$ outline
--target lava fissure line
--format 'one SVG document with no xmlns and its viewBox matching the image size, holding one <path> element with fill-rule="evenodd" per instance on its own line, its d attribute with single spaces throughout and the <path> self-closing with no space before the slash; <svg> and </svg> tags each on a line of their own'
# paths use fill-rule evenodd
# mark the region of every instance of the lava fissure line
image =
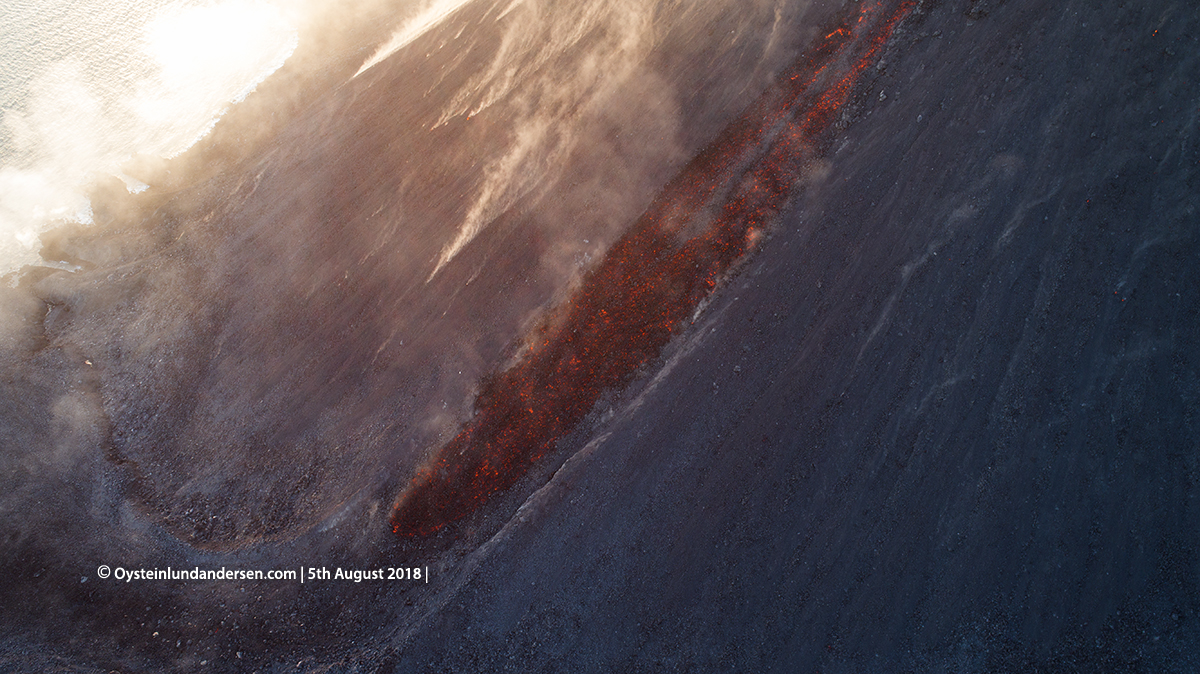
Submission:
<svg viewBox="0 0 1200 674">
<path fill-rule="evenodd" d="M 865 5 L 855 20 L 849 16 L 821 39 L 790 71 L 726 128 L 671 181 L 629 231 L 616 242 L 561 311 L 563 318 L 539 335 L 521 362 L 482 381 L 474 416 L 452 440 L 442 447 L 397 498 L 390 520 L 394 533 L 405 536 L 426 536 L 473 513 L 491 497 L 513 485 L 585 417 L 604 393 L 628 384 L 687 323 L 696 306 L 713 291 L 722 277 L 757 241 L 762 231 L 786 206 L 817 149 L 819 138 L 828 131 L 865 71 L 874 63 L 898 23 L 914 9 L 916 1 L 906 0 L 886 9 L 884 3 Z"/>
</svg>

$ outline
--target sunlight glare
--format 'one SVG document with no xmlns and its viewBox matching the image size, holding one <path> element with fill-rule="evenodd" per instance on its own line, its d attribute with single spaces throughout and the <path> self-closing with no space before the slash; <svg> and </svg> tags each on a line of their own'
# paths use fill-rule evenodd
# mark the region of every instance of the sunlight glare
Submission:
<svg viewBox="0 0 1200 674">
<path fill-rule="evenodd" d="M 209 116 L 218 115 L 227 102 L 240 100 L 268 75 L 280 67 L 297 46 L 297 32 L 293 23 L 279 8 L 262 0 L 227 0 L 214 4 L 173 8 L 156 17 L 147 25 L 143 48 L 159 67 L 159 82 L 139 98 L 135 108 L 146 121 L 159 124 L 192 115 L 199 109 Z"/>
</svg>

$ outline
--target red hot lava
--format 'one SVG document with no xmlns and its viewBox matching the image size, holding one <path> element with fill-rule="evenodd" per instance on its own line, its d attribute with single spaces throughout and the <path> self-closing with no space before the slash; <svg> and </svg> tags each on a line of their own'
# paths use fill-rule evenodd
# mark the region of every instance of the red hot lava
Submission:
<svg viewBox="0 0 1200 674">
<path fill-rule="evenodd" d="M 590 411 L 603 392 L 625 385 L 688 323 L 689 316 L 785 206 L 816 151 L 816 143 L 830 127 L 864 73 L 875 62 L 897 24 L 915 8 L 914 0 L 886 5 L 881 3 L 865 5 L 858 17 L 849 17 L 825 36 L 783 77 L 673 179 L 626 235 L 609 250 L 601 264 L 589 273 L 576 295 L 560 309 L 560 320 L 540 336 L 520 363 L 487 379 L 475 403 L 476 415 L 453 440 L 444 445 L 398 497 L 390 520 L 394 532 L 403 536 L 426 536 L 476 511 L 491 497 L 513 485 Z"/>
</svg>

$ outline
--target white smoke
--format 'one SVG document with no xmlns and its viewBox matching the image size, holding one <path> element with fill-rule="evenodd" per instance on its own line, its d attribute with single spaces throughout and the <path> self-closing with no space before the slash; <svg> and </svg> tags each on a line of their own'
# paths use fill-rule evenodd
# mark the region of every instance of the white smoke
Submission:
<svg viewBox="0 0 1200 674">
<path fill-rule="evenodd" d="M 628 1 L 590 4 L 580 12 L 558 12 L 549 0 L 526 0 L 509 5 L 497 19 L 503 25 L 502 41 L 491 63 L 459 90 L 441 116 L 438 126 L 462 115 L 469 118 L 500 104 L 511 121 L 511 139 L 503 153 L 488 160 L 484 180 L 455 236 L 441 251 L 431 278 L 495 218 L 538 187 L 548 186 L 580 139 L 575 130 L 582 127 L 577 122 L 601 109 L 638 68 L 653 44 L 652 10 L 643 3 Z"/>
<path fill-rule="evenodd" d="M 377 50 L 359 69 L 353 77 L 356 77 L 406 46 L 433 27 L 470 2 L 470 0 L 434 0 L 410 20 L 401 25 L 384 45 Z"/>
</svg>

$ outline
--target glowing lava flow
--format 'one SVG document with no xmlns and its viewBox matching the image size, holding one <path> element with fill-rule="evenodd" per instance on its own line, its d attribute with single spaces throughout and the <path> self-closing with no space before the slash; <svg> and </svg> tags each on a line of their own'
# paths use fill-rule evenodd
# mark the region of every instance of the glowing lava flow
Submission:
<svg viewBox="0 0 1200 674">
<path fill-rule="evenodd" d="M 446 444 L 398 497 L 390 520 L 394 533 L 406 536 L 425 536 L 474 512 L 491 497 L 513 485 L 590 411 L 603 392 L 627 384 L 687 322 L 693 311 L 737 260 L 755 244 L 760 232 L 785 206 L 815 149 L 867 69 L 875 62 L 896 26 L 917 4 L 910 0 L 886 8 L 882 3 L 865 6 L 857 17 L 845 20 L 816 44 L 796 65 L 673 179 L 628 233 L 615 244 L 580 289 L 520 363 L 486 380 L 476 403 L 476 415 L 453 440 Z"/>
</svg>

